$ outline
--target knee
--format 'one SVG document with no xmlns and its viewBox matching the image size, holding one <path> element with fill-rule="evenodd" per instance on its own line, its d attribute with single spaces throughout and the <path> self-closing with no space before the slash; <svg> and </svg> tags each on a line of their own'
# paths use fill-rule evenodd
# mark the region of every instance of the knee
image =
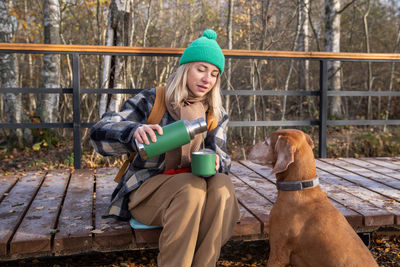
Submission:
<svg viewBox="0 0 400 267">
<path fill-rule="evenodd" d="M 235 194 L 235 190 L 233 185 L 229 176 L 225 174 L 220 173 L 215 175 L 208 181 L 208 194 L 212 194 L 217 198 L 221 200 L 227 200 L 236 201 Z"/>
<path fill-rule="evenodd" d="M 198 177 L 189 173 L 181 174 L 176 175 L 176 183 L 179 188 L 179 197 L 183 199 L 189 203 L 202 203 L 205 201 L 207 190 L 207 184 L 204 179 Z"/>
</svg>

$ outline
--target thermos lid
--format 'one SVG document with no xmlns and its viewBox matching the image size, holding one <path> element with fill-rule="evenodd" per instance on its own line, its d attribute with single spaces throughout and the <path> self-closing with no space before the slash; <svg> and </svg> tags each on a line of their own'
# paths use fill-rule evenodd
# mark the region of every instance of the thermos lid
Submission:
<svg viewBox="0 0 400 267">
<path fill-rule="evenodd" d="M 185 121 L 185 125 L 187 129 L 189 135 L 191 139 L 193 139 L 195 135 L 207 131 L 207 124 L 204 118 L 199 118 L 199 119 L 191 121 Z"/>
</svg>

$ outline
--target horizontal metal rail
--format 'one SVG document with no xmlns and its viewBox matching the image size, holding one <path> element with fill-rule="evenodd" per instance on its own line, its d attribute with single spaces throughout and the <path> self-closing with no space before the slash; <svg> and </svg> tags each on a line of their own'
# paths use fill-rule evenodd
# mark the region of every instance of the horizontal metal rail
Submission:
<svg viewBox="0 0 400 267">
<path fill-rule="evenodd" d="M 378 53 L 346 53 L 312 52 L 276 51 L 234 50 L 222 50 L 227 58 L 290 60 L 315 60 L 320 62 L 320 86 L 319 90 L 306 91 L 302 90 L 223 90 L 222 94 L 226 95 L 249 96 L 314 96 L 320 99 L 319 120 L 271 121 L 230 121 L 228 125 L 232 127 L 252 127 L 256 126 L 277 127 L 319 126 L 319 157 L 326 157 L 327 126 L 363 125 L 400 125 L 400 120 L 328 120 L 327 116 L 328 110 L 328 97 L 335 96 L 347 96 L 400 97 L 400 92 L 388 91 L 328 91 L 327 84 L 328 79 L 327 66 L 327 61 L 360 61 L 383 62 L 400 62 L 400 54 Z M 81 128 L 91 128 L 95 122 L 80 122 L 80 100 L 81 94 L 136 94 L 143 89 L 114 89 L 80 88 L 80 55 L 87 55 L 147 56 L 178 57 L 184 52 L 183 48 L 128 47 L 93 46 L 89 45 L 67 45 L 0 43 L 0 53 L 23 53 L 46 54 L 66 54 L 72 56 L 73 74 L 72 88 L 0 88 L 0 94 L 11 93 L 60 94 L 73 94 L 73 121 L 61 123 L 0 123 L 0 128 L 16 129 L 21 128 L 72 128 L 74 132 L 74 167 L 78 169 L 81 165 Z"/>
</svg>

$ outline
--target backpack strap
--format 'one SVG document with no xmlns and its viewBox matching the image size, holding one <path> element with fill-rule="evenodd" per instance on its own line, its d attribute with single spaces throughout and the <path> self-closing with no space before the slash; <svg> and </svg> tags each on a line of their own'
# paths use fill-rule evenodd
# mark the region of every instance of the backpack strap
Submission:
<svg viewBox="0 0 400 267">
<path fill-rule="evenodd" d="M 166 111 L 165 98 L 165 86 L 161 86 L 156 88 L 156 95 L 155 102 L 152 109 L 147 121 L 147 124 L 159 124 L 161 121 Z"/>
<path fill-rule="evenodd" d="M 164 101 L 165 101 L 165 86 L 161 86 L 156 88 L 156 96 L 154 104 L 150 114 L 147 120 L 147 124 L 159 124 L 164 114 L 165 114 L 166 108 Z M 137 152 L 132 152 L 129 157 L 123 164 L 119 170 L 115 178 L 114 179 L 115 182 L 119 183 L 123 175 L 130 164 L 133 160 Z"/>
<path fill-rule="evenodd" d="M 147 121 L 147 124 L 159 124 L 162 118 L 166 111 L 165 98 L 165 86 L 161 86 L 156 88 L 156 96 L 154 104 L 150 114 Z M 119 183 L 123 175 L 137 153 L 136 152 L 132 152 L 127 160 L 123 164 L 119 170 L 114 180 L 115 182 Z M 207 133 L 209 133 L 213 130 L 218 126 L 218 119 L 217 121 L 211 112 L 207 116 L 207 125 L 208 123 Z"/>
<path fill-rule="evenodd" d="M 208 125 L 207 129 L 207 133 L 209 133 L 213 130 L 218 126 L 218 120 L 216 120 L 213 114 L 213 113 L 210 112 L 207 116 L 207 125 Z"/>
</svg>

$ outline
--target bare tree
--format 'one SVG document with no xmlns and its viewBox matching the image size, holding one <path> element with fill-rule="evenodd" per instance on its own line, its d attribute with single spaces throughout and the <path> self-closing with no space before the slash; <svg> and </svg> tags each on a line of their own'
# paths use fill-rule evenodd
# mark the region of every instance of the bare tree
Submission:
<svg viewBox="0 0 400 267">
<path fill-rule="evenodd" d="M 147 41 L 147 36 L 149 27 L 151 22 L 152 12 L 152 2 L 153 1 L 149 0 L 147 11 L 147 16 L 143 33 L 142 46 L 145 47 L 146 47 Z M 141 85 L 140 83 L 143 79 L 142 75 L 145 63 L 145 57 L 142 57 L 141 59 L 141 63 L 137 78 L 136 87 L 141 87 Z"/>
<path fill-rule="evenodd" d="M 0 54 L 0 80 L 2 88 L 17 88 L 17 78 L 15 70 L 15 66 L 13 54 Z M 4 109 L 6 117 L 6 121 L 12 123 L 20 123 L 22 115 L 22 103 L 20 94 L 6 93 L 4 96 Z M 0 42 L 10 43 L 12 38 L 11 21 L 10 15 L 7 8 L 6 1 L 0 1 Z M 12 135 L 17 138 L 18 146 L 22 148 L 23 146 L 23 134 L 21 129 L 16 129 L 18 130 L 12 131 Z"/>
<path fill-rule="evenodd" d="M 228 2 L 228 6 L 227 27 L 227 43 L 228 49 L 232 49 L 232 45 L 233 41 L 232 32 L 233 22 L 232 18 L 233 14 L 234 0 L 229 0 Z M 230 57 L 227 61 L 226 79 L 227 85 L 227 90 L 232 90 L 231 78 L 232 74 L 232 61 Z M 228 114 L 230 114 L 230 95 L 226 95 L 225 98 L 225 109 Z"/>
<path fill-rule="evenodd" d="M 325 0 L 325 51 L 332 52 L 340 52 L 340 15 L 340 0 Z M 341 85 L 340 61 L 328 61 L 327 65 L 328 73 L 328 90 L 340 91 Z M 342 115 L 342 105 L 340 96 L 331 97 L 330 110 L 330 114 L 334 116 L 341 117 Z"/>
<path fill-rule="evenodd" d="M 370 41 L 368 25 L 368 21 L 367 19 L 369 15 L 371 7 L 370 2 L 371 1 L 367 0 L 367 6 L 365 11 L 363 15 L 363 22 L 365 38 L 365 42 L 366 52 L 370 54 Z M 368 64 L 367 87 L 368 91 L 372 91 L 373 78 L 372 75 L 372 64 L 369 60 L 367 64 Z M 372 97 L 368 95 L 367 113 L 367 117 L 370 121 L 372 118 Z M 359 9 L 360 13 L 362 13 L 362 9 Z"/>
<path fill-rule="evenodd" d="M 106 39 L 106 45 L 111 46 L 130 46 L 133 25 L 133 0 L 112 0 L 109 7 L 108 21 Z M 103 62 L 102 83 L 102 88 L 118 88 L 120 89 L 125 87 L 125 78 L 123 76 L 126 64 L 125 60 L 120 56 L 105 56 Z M 110 96 L 102 93 L 100 101 L 99 114 L 101 117 L 103 113 L 107 111 L 116 111 L 119 107 L 122 101 L 122 98 L 120 94 L 114 94 Z"/>
<path fill-rule="evenodd" d="M 389 91 L 392 92 L 393 90 L 393 83 L 395 68 L 395 62 L 392 62 L 391 67 L 390 76 L 389 87 Z M 400 42 L 400 25 L 399 25 L 397 33 L 397 36 L 393 51 L 393 53 L 398 53 Z M 391 96 L 388 96 L 386 109 L 385 112 L 385 120 L 388 120 L 389 118 L 390 111 L 391 107 Z M 384 127 L 384 131 L 387 131 L 387 126 L 385 123 Z"/>
<path fill-rule="evenodd" d="M 58 0 L 44 0 L 44 42 L 47 44 L 61 44 L 60 31 L 60 6 Z M 43 62 L 42 79 L 43 87 L 48 88 L 60 88 L 60 55 L 56 54 L 45 54 L 43 57 Z M 59 94 L 42 94 L 39 109 L 39 116 L 43 122 L 56 122 L 58 113 L 59 103 Z"/>
<path fill-rule="evenodd" d="M 297 27 L 294 39 L 293 40 L 291 51 L 296 51 L 298 46 L 299 37 L 302 30 L 302 26 L 303 18 L 301 12 L 302 14 L 302 8 L 301 1 L 299 1 L 297 7 Z M 285 80 L 284 90 L 287 91 L 289 90 L 291 75 L 294 69 L 294 60 L 290 60 L 289 70 Z M 283 98 L 282 109 L 282 113 L 281 120 L 285 120 L 286 111 L 287 107 L 287 96 L 286 94 Z"/>
<path fill-rule="evenodd" d="M 309 51 L 310 42 L 309 29 L 309 8 L 310 4 L 309 0 L 300 0 L 298 4 L 299 4 L 299 26 L 300 28 L 298 44 L 298 51 Z M 308 91 L 310 87 L 309 74 L 309 60 L 305 60 L 303 61 L 299 61 L 299 85 L 300 89 L 304 89 L 304 90 Z"/>
</svg>

